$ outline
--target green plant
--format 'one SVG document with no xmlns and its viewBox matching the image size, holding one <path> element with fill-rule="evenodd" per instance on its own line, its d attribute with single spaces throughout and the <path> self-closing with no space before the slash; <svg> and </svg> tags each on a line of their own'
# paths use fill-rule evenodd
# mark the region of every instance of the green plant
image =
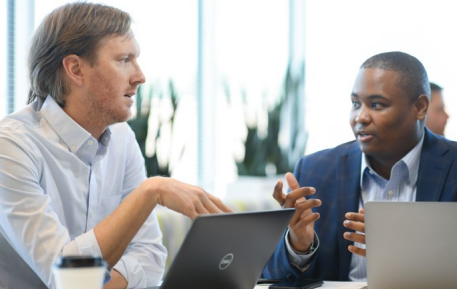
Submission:
<svg viewBox="0 0 457 289">
<path fill-rule="evenodd" d="M 300 92 L 304 79 L 304 63 L 300 71 L 297 75 L 292 75 L 290 67 L 287 70 L 282 93 L 276 105 L 268 113 L 268 132 L 266 138 L 259 137 L 259 130 L 257 124 L 251 125 L 247 125 L 247 135 L 244 143 L 245 151 L 243 160 L 236 162 L 238 171 L 238 175 L 267 176 L 267 166 L 275 165 L 276 173 L 285 173 L 293 170 L 296 162 L 300 156 L 304 154 L 306 143 L 306 133 L 301 126 L 290 125 L 286 128 L 281 125 L 286 116 L 291 116 L 291 125 L 295 121 L 300 121 L 297 119 L 300 114 L 300 107 L 297 102 L 298 97 L 303 97 Z M 285 148 L 281 148 L 279 138 L 281 129 L 286 129 L 290 130 L 290 138 L 289 147 Z M 230 102 L 229 90 L 226 88 L 227 99 Z"/>
<path fill-rule="evenodd" d="M 128 121 L 128 123 L 134 132 L 142 154 L 145 160 L 145 164 L 148 177 L 157 175 L 166 176 L 171 176 L 171 170 L 169 161 L 171 156 L 169 156 L 166 163 L 161 165 L 158 158 L 157 143 L 161 136 L 163 125 L 162 121 L 160 119 L 157 131 L 155 132 L 154 139 L 155 148 L 153 153 L 150 157 L 146 153 L 146 143 L 149 136 L 148 134 L 149 130 L 149 119 L 151 115 L 153 94 L 153 90 L 152 86 L 146 94 L 144 91 L 144 87 L 140 86 L 137 93 L 136 109 L 137 113 L 136 117 Z M 172 114 L 170 119 L 172 134 L 174 129 L 174 123 L 179 101 L 173 82 L 170 79 L 169 84 L 169 89 L 170 99 L 172 106 Z M 180 156 L 182 156 L 184 149 L 183 147 Z M 163 100 L 162 94 L 158 97 Z"/>
</svg>

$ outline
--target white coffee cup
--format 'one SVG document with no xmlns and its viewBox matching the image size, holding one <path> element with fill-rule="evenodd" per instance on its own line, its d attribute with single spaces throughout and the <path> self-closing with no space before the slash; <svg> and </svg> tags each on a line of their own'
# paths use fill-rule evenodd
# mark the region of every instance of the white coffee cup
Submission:
<svg viewBox="0 0 457 289">
<path fill-rule="evenodd" d="M 87 256 L 66 256 L 59 258 L 53 267 L 53 273 L 56 286 L 57 289 L 101 289 L 103 286 L 107 264 L 101 257 Z"/>
</svg>

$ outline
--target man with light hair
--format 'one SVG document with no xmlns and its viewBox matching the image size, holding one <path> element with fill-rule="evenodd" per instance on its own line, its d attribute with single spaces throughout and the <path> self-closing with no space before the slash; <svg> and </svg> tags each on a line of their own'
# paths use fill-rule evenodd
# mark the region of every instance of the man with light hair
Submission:
<svg viewBox="0 0 457 289">
<path fill-rule="evenodd" d="M 139 85 L 146 81 L 138 63 L 140 50 L 130 26 L 132 21 L 130 15 L 116 8 L 98 4 L 76 2 L 57 8 L 46 17 L 35 33 L 29 54 L 30 90 L 28 107 L 0 120 L 0 288 L 55 288 L 51 271 L 53 263 L 62 255 L 99 255 L 108 262 L 105 288 L 143 288 L 158 284 L 162 278 L 165 268 L 166 250 L 162 244 L 162 235 L 153 209 L 159 204 L 181 213 L 193 219 L 200 214 L 227 212 L 232 211 L 219 200 L 199 187 L 183 183 L 173 179 L 158 177 L 146 178 L 144 160 L 132 131 L 125 121 L 130 117 L 133 98 Z"/>
</svg>

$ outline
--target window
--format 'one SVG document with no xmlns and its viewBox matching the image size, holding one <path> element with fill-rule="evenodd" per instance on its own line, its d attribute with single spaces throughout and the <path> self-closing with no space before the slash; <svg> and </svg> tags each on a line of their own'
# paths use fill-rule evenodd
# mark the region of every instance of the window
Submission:
<svg viewBox="0 0 457 289">
<path fill-rule="evenodd" d="M 4 117 L 7 113 L 7 107 L 6 98 L 7 92 L 6 83 L 7 61 L 6 51 L 7 47 L 7 25 L 5 25 L 7 21 L 7 1 L 2 1 L 0 4 L 0 18 L 3 19 L 3 25 L 0 25 L 0 37 L 1 41 L 0 50 L 0 119 Z"/>
</svg>

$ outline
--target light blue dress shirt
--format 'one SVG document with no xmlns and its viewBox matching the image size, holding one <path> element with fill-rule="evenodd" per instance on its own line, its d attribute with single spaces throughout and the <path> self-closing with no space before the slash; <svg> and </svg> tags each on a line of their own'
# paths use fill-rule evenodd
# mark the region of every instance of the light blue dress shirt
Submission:
<svg viewBox="0 0 457 289">
<path fill-rule="evenodd" d="M 424 135 L 415 147 L 392 167 L 390 180 L 387 180 L 375 172 L 372 168 L 368 158 L 365 154 L 362 154 L 361 169 L 361 178 L 360 182 L 361 188 L 361 200 L 359 206 L 360 210 L 366 202 L 375 201 L 410 202 L 414 202 L 416 198 L 418 172 L 421 152 L 424 139 Z M 366 265 L 366 258 L 352 253 L 349 277 L 351 281 L 361 281 L 366 282 L 367 278 Z M 355 243 L 354 245 L 362 248 L 366 248 L 364 244 Z"/>
<path fill-rule="evenodd" d="M 92 229 L 118 207 L 121 202 L 139 185 L 146 179 L 144 161 L 132 131 L 126 123 L 115 124 L 106 130 L 98 140 L 71 119 L 50 96 L 44 102 L 38 101 L 0 121 L 0 244 L 0 289 L 2 284 L 14 284 L 15 280 L 34 289 L 34 285 L 43 284 L 54 289 L 51 267 L 60 255 L 103 255 Z M 156 216 L 153 212 L 129 246 L 121 259 L 115 267 L 128 281 L 128 288 L 144 288 L 158 283 L 162 278 L 165 266 L 166 250 L 162 244 L 162 236 Z M 25 262 L 31 270 L 16 270 L 7 268 L 22 268 Z M 1 256 L 10 256 L 7 260 Z"/>
</svg>

